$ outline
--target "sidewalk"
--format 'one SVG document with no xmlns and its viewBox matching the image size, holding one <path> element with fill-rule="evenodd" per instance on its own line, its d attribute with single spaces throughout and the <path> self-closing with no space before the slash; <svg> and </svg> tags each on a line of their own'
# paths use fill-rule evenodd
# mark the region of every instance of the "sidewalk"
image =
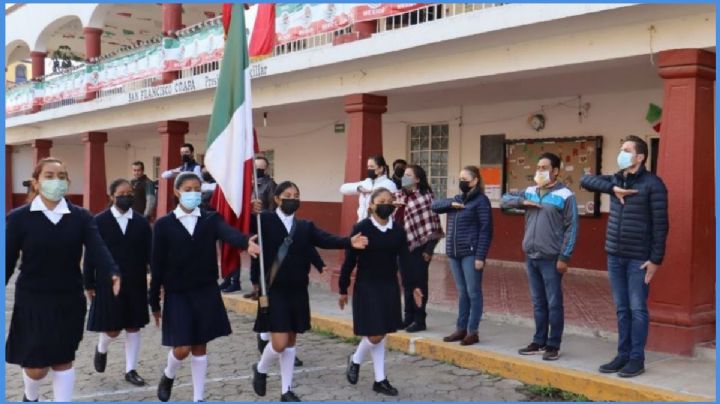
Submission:
<svg viewBox="0 0 720 404">
<path fill-rule="evenodd" d="M 553 362 L 543 361 L 540 356 L 519 356 L 516 350 L 528 344 L 533 332 L 532 320 L 521 315 L 523 309 L 530 317 L 530 307 L 526 280 L 522 289 L 519 285 L 522 272 L 516 268 L 494 267 L 486 269 L 484 282 L 485 314 L 480 327 L 480 343 L 470 348 L 442 341 L 443 336 L 454 330 L 455 318 L 454 299 L 451 306 L 447 303 L 452 295 L 445 286 L 444 292 L 435 290 L 452 277 L 437 270 L 441 260 L 431 270 L 431 283 L 436 287 L 430 292 L 431 302 L 428 308 L 428 330 L 420 333 L 409 334 L 402 331 L 388 337 L 388 344 L 391 348 L 432 359 L 448 361 L 462 367 L 494 373 L 504 377 L 538 385 L 548 385 L 586 396 L 593 401 L 715 401 L 715 360 L 707 357 L 690 358 L 652 352 L 647 353 L 645 374 L 632 379 L 622 379 L 615 375 L 604 375 L 597 372 L 597 367 L 613 357 L 616 347 L 616 336 L 609 329 L 614 322 L 614 312 L 611 323 L 606 311 L 613 310 L 611 301 L 606 302 L 608 309 L 599 311 L 598 300 L 609 299 L 609 290 L 606 285 L 604 295 L 601 285 L 608 282 L 601 276 L 570 273 L 564 282 L 566 301 L 576 301 L 566 305 L 567 323 L 560 360 Z M 313 327 L 344 337 L 352 336 L 352 315 L 350 309 L 341 312 L 337 304 L 338 295 L 329 290 L 329 272 L 320 276 L 314 275 L 310 290 Z M 242 298 L 242 293 L 225 295 L 226 307 L 235 311 L 252 314 L 256 311 L 257 303 Z M 322 254 L 331 269 L 336 263 L 335 258 Z M 243 285 L 249 285 L 247 271 L 242 271 Z M 586 295 L 588 289 L 598 293 L 593 297 Z M 591 304 L 592 311 L 583 310 Z M 568 288 L 568 283 L 576 287 L 575 289 Z M 526 303 L 528 308 L 520 309 Z"/>
</svg>

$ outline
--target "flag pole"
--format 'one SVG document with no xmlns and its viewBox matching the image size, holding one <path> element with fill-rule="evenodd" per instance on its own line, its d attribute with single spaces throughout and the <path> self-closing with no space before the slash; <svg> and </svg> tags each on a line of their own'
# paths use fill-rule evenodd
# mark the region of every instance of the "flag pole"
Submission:
<svg viewBox="0 0 720 404">
<path fill-rule="evenodd" d="M 259 303 L 261 308 L 267 308 L 268 304 L 265 273 L 264 259 L 262 237 L 261 213 L 256 213 L 257 227 L 258 243 L 260 250 L 259 256 L 260 274 L 260 282 L 261 294 L 258 298 Z M 254 166 L 254 155 L 253 157 L 253 173 L 255 197 L 258 199 L 260 198 L 258 190 L 259 190 L 257 172 Z"/>
</svg>

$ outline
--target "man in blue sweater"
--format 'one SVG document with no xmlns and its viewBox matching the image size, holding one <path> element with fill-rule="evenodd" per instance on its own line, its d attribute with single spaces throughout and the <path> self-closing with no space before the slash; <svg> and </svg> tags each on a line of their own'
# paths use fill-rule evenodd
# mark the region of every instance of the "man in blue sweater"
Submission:
<svg viewBox="0 0 720 404">
<path fill-rule="evenodd" d="M 577 202 L 574 193 L 558 180 L 561 162 L 557 155 L 545 152 L 539 159 L 535 176 L 536 186 L 531 186 L 519 192 L 504 194 L 501 205 L 503 209 L 525 209 L 525 231 L 522 248 L 526 255 L 526 263 L 534 312 L 536 330 L 531 344 L 519 350 L 520 355 L 530 355 L 542 353 L 544 360 L 557 360 L 560 355 L 560 347 L 564 324 L 563 296 L 561 282 L 563 274 L 567 271 L 568 263 L 573 251 L 578 230 Z"/>
<path fill-rule="evenodd" d="M 649 317 L 647 302 L 650 282 L 663 260 L 669 224 L 667 208 L 667 190 L 661 179 L 645 169 L 645 164 L 648 154 L 648 144 L 638 136 L 628 136 L 622 146 L 617 161 L 620 171 L 613 175 L 584 176 L 580 184 L 587 190 L 610 194 L 611 202 L 606 237 L 605 249 L 608 255 L 608 272 L 618 319 L 618 351 L 616 357 L 610 362 L 599 367 L 601 373 L 616 373 L 622 377 L 633 377 L 644 373 L 644 351 L 649 329 Z"/>
</svg>

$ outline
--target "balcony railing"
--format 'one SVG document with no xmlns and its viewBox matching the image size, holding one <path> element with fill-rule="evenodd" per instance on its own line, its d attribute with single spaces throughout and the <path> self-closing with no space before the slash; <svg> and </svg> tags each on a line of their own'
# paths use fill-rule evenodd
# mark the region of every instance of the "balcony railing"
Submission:
<svg viewBox="0 0 720 404">
<path fill-rule="evenodd" d="M 83 64 L 62 72 L 49 75 L 37 80 L 8 88 L 6 92 L 6 116 L 10 118 L 30 113 L 41 108 L 45 110 L 61 108 L 86 100 L 87 94 L 97 93 L 95 98 L 99 100 L 154 87 L 163 84 L 163 72 L 178 72 L 179 79 L 188 79 L 217 71 L 222 57 L 224 43 L 220 16 L 178 31 L 176 39 L 168 38 L 155 40 L 148 44 L 104 57 L 94 63 Z M 453 3 L 449 4 L 430 4 L 376 20 L 376 33 L 382 33 L 448 18 L 456 15 L 474 12 L 503 5 L 503 3 Z M 270 58 L 314 48 L 332 46 L 335 38 L 352 32 L 352 25 L 340 29 L 276 45 Z"/>
</svg>

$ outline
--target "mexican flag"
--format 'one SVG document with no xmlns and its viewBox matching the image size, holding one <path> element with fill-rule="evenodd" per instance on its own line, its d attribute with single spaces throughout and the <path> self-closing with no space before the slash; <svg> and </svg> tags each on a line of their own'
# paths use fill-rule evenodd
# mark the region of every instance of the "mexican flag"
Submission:
<svg viewBox="0 0 720 404">
<path fill-rule="evenodd" d="M 213 198 L 213 205 L 229 224 L 247 233 L 250 225 L 250 202 L 252 194 L 252 183 L 256 145 L 253 132 L 249 64 L 244 12 L 243 7 L 233 7 L 223 58 L 220 67 L 219 80 L 214 99 L 214 103 L 208 131 L 205 164 L 209 172 L 216 180 L 218 187 Z M 227 276 L 232 270 L 239 268 L 239 252 L 223 244 L 222 263 L 223 276 Z"/>
<path fill-rule="evenodd" d="M 646 115 L 646 120 L 653 128 L 658 134 L 661 128 L 661 124 L 662 108 L 661 108 L 655 104 L 650 103 Z"/>
</svg>

